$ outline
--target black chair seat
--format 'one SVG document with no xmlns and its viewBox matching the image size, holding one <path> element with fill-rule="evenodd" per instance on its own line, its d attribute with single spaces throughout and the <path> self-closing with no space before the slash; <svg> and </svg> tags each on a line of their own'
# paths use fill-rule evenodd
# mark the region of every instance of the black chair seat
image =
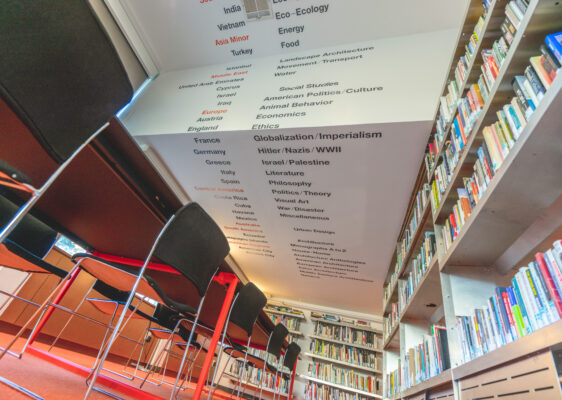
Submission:
<svg viewBox="0 0 562 400">
<path fill-rule="evenodd" d="M 0 244 L 0 265 L 25 272 L 32 273 L 50 273 L 64 279 L 68 272 L 43 260 L 9 239 L 6 239 L 4 243 Z"/>
<path fill-rule="evenodd" d="M 73 262 L 81 262 L 80 266 L 97 279 L 119 290 L 125 290 L 133 286 L 123 278 L 128 277 L 132 282 L 138 275 L 139 270 L 133 267 L 123 264 L 108 261 L 90 254 L 84 253 L 77 253 L 72 258 Z M 191 306 L 171 299 L 150 276 L 145 275 L 139 286 L 139 292 L 155 300 L 165 304 L 173 310 L 182 314 L 193 314 L 197 311 Z"/>
</svg>

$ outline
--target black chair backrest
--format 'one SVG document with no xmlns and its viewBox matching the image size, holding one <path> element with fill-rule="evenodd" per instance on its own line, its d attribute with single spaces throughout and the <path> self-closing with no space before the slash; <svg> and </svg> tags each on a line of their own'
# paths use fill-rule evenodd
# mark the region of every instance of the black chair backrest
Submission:
<svg viewBox="0 0 562 400">
<path fill-rule="evenodd" d="M 43 258 L 54 244 L 57 238 L 57 232 L 41 221 L 28 213 L 7 238 L 12 241 L 34 255 L 39 258 Z M 0 195 L 0 228 L 5 226 L 15 214 L 19 208 L 13 203 Z"/>
<path fill-rule="evenodd" d="M 271 354 L 277 358 L 279 358 L 284 341 L 289 332 L 287 328 L 283 324 L 279 323 L 274 327 L 269 339 L 266 351 Z"/>
<path fill-rule="evenodd" d="M 250 282 L 242 287 L 237 296 L 230 315 L 230 321 L 246 331 L 248 337 L 251 336 L 254 325 L 260 313 L 264 307 L 267 301 L 266 297 L 256 285 Z"/>
<path fill-rule="evenodd" d="M 293 370 L 295 363 L 296 360 L 301 350 L 300 346 L 294 342 L 293 342 L 289 344 L 289 345 L 284 357 L 283 365 L 289 369 L 291 371 Z"/>
<path fill-rule="evenodd" d="M 133 91 L 125 71 L 116 51 L 102 27 L 91 11 L 87 1 L 81 0 L 54 2 L 47 0 L 2 0 L 0 4 L 0 89 L 0 95 L 26 125 L 42 145 L 57 162 L 63 162 L 94 132 L 130 101 Z"/>
<path fill-rule="evenodd" d="M 228 254 L 230 249 L 226 238 L 219 227 L 209 215 L 195 201 L 185 205 L 177 211 L 173 219 L 162 234 L 155 249 L 154 256 L 164 263 L 174 268 L 193 283 L 197 289 L 200 296 L 204 295 L 213 277 L 224 259 Z"/>
</svg>

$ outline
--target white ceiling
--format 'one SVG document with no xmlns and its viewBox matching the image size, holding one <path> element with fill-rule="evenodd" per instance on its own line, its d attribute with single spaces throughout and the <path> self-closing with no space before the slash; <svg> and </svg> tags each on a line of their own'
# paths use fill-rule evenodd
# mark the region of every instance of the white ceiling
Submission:
<svg viewBox="0 0 562 400">
<path fill-rule="evenodd" d="M 305 50 L 404 35 L 457 28 L 465 10 L 467 0 L 310 0 L 260 0 L 271 5 L 272 16 L 250 21 L 246 19 L 242 0 L 186 0 L 105 0 L 123 27 L 128 27 L 130 21 L 160 72 L 243 60 L 250 58 L 285 54 L 300 50 Z M 248 40 L 234 44 L 217 46 L 216 41 L 232 35 L 248 35 Z M 328 7 L 326 12 L 318 12 L 303 16 L 294 15 L 296 8 L 307 9 L 311 6 Z M 230 50 L 250 47 L 253 51 L 251 56 L 233 56 Z M 243 20 L 246 26 L 220 31 L 217 24 L 237 23 Z M 279 28 L 304 26 L 304 32 L 279 34 Z M 281 48 L 280 42 L 299 40 L 299 48 Z M 225 14 L 224 8 L 240 5 L 241 11 Z M 287 12 L 293 13 L 289 18 L 275 19 L 276 13 L 283 14 Z"/>
<path fill-rule="evenodd" d="M 141 57 L 145 48 L 161 74 L 121 117 L 129 131 L 158 154 L 187 193 L 209 211 L 230 238 L 233 256 L 247 276 L 272 296 L 372 314 L 381 314 L 382 285 L 411 189 L 422 157 L 430 126 L 467 0 L 395 1 L 369 0 L 289 0 L 271 5 L 274 13 L 314 6 L 329 6 L 326 13 L 299 17 L 292 15 L 287 22 L 273 18 L 248 21 L 243 12 L 225 14 L 223 8 L 242 4 L 242 0 L 200 2 L 196 1 L 106 0 L 125 32 L 136 51 Z M 279 172 L 294 171 L 305 175 L 275 179 L 310 182 L 310 190 L 332 193 L 330 198 L 285 195 L 286 199 L 310 200 L 309 207 L 324 211 L 279 211 L 279 195 L 272 195 L 271 170 Z M 342 93 L 304 99 L 312 101 L 327 100 L 328 104 L 301 108 L 289 102 L 264 100 L 269 96 L 281 96 L 288 93 L 281 88 L 329 82 L 336 84 L 323 90 L 341 89 Z M 351 140 L 334 142 L 326 140 L 263 143 L 256 141 L 255 136 L 383 131 L 381 140 Z M 261 154 L 259 148 L 335 146 L 342 146 L 341 153 L 328 155 Z M 212 75 L 230 73 L 244 70 L 244 80 L 229 85 L 238 87 L 228 105 L 220 106 L 219 88 L 230 84 L 217 84 Z M 231 229 L 239 220 L 239 211 L 252 211 L 261 232 L 253 239 Z M 305 111 L 307 115 L 263 121 L 256 119 L 256 114 L 281 110 L 260 111 L 261 106 L 290 103 L 285 112 Z M 295 243 L 334 242 L 329 258 L 340 260 L 327 262 L 318 255 L 295 252 Z M 265 167 L 264 161 L 325 159 L 330 161 L 330 167 Z M 290 58 L 303 60 L 311 56 L 317 57 L 318 64 L 290 69 L 294 75 L 277 77 L 274 72 Z M 236 204 L 204 188 L 235 188 L 243 190 L 247 199 Z M 207 123 L 197 121 L 207 110 L 226 109 L 219 120 Z M 329 217 L 323 221 L 280 217 L 281 212 Z M 216 46 L 216 41 L 233 35 L 248 36 L 248 41 Z M 222 33 L 216 24 L 245 20 L 245 25 Z M 275 258 L 247 250 L 251 243 L 259 250 L 259 243 L 266 243 Z M 279 43 L 289 37 L 300 42 L 299 48 L 281 50 Z M 279 28 L 304 26 L 302 33 L 279 35 Z M 256 130 L 254 125 L 261 122 L 278 123 L 277 130 Z M 345 89 L 383 87 L 379 91 L 346 94 Z M 194 150 L 224 150 L 224 155 L 195 155 Z M 311 265 L 322 264 L 323 272 L 316 278 L 310 277 Z M 205 160 L 230 161 L 226 168 L 209 166 Z M 233 56 L 231 50 L 252 49 L 252 56 Z M 195 133 L 188 128 L 216 125 L 211 131 Z M 332 267 L 339 265 L 348 270 L 337 278 Z M 339 62 L 321 62 L 350 55 L 357 58 Z M 325 233 L 297 232 L 294 228 L 319 229 Z M 219 139 L 213 143 L 203 144 L 196 141 L 204 138 Z M 307 95 L 308 89 L 296 89 L 290 93 Z M 220 182 L 225 178 L 240 181 L 234 185 Z"/>
</svg>

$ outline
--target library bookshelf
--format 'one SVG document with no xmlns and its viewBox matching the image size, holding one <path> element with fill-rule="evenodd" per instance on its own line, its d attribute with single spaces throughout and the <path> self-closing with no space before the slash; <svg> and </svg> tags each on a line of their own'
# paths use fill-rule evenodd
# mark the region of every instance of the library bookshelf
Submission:
<svg viewBox="0 0 562 400">
<path fill-rule="evenodd" d="M 245 392 L 250 391 L 258 393 L 261 391 L 267 397 L 274 396 L 284 398 L 288 398 L 288 394 L 281 390 L 274 390 L 272 386 L 270 387 L 263 385 L 261 388 L 260 385 L 255 382 L 250 381 L 250 382 L 245 381 L 242 385 L 244 389 L 240 392 Z M 239 377 L 231 373 L 225 373 L 225 375 L 234 385 L 239 381 Z"/>
<path fill-rule="evenodd" d="M 308 370 L 299 372 L 299 378 L 307 382 L 305 393 L 305 399 L 327 398 L 358 399 L 365 399 L 382 398 L 382 332 L 369 325 L 359 323 L 352 319 L 333 315 L 326 317 L 313 315 L 310 319 L 312 323 L 312 332 L 305 336 L 310 342 L 309 349 L 304 354 L 305 359 L 309 359 Z"/>
<path fill-rule="evenodd" d="M 503 307 L 501 303 L 494 305 L 494 296 L 504 288 L 513 295 L 504 304 L 514 311 L 532 307 L 525 301 L 531 298 L 519 279 L 531 271 L 535 253 L 546 255 L 555 240 L 562 239 L 562 69 L 558 69 L 546 84 L 531 87 L 532 76 L 541 70 L 531 66 L 531 59 L 544 53 L 545 36 L 562 31 L 562 3 L 551 0 L 483 1 L 470 0 L 438 104 L 426 155 L 419 171 L 397 242 L 397 250 L 390 261 L 382 302 L 384 319 L 382 347 L 383 351 L 384 397 L 394 400 L 501 398 L 534 399 L 562 399 L 558 375 L 562 343 L 562 321 L 554 318 L 537 326 L 538 317 L 528 314 L 526 324 L 510 328 L 493 323 L 493 311 Z M 538 99 L 520 98 L 527 90 L 520 86 L 525 80 Z M 487 152 L 493 152 L 492 135 L 499 150 L 497 164 Z M 470 323 L 479 327 L 479 333 L 471 338 Z M 437 355 L 435 362 L 426 354 Z M 449 365 L 441 359 L 448 355 Z M 491 171 L 482 168 L 489 163 Z"/>
<path fill-rule="evenodd" d="M 296 341 L 298 345 L 298 339 L 304 337 L 304 334 L 300 331 L 301 323 L 306 322 L 306 318 L 301 310 L 298 310 L 286 307 L 269 304 L 265 309 L 266 314 L 269 316 L 273 323 L 282 323 L 289 331 L 289 342 Z"/>
</svg>

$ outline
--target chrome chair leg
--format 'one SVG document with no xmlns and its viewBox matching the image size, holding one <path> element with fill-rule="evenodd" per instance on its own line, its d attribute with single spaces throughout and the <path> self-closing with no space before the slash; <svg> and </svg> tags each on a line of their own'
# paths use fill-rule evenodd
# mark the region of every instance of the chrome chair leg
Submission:
<svg viewBox="0 0 562 400">
<path fill-rule="evenodd" d="M 93 288 L 96 282 L 97 281 L 94 281 L 89 290 L 75 309 L 73 314 L 71 314 L 65 324 L 59 332 L 47 351 L 50 352 L 57 342 L 62 334 L 68 326 L 75 315 L 81 307 L 86 299 L 89 295 Z"/>
<path fill-rule="evenodd" d="M 224 344 L 229 321 L 230 319 L 231 313 L 238 297 L 239 293 L 237 293 L 231 304 L 227 318 L 224 325 L 219 351 L 217 358 L 216 366 L 214 370 L 210 388 L 208 393 L 207 400 L 211 399 L 211 394 L 213 390 L 214 382 L 217 370 L 220 363 L 224 347 Z M 220 381 L 220 377 L 218 382 L 217 380 L 217 386 Z M 224 374 L 224 368 L 223 371 Z"/>
<path fill-rule="evenodd" d="M 265 371 L 268 359 L 269 359 L 269 353 L 266 353 L 266 356 L 264 360 L 264 365 L 262 369 L 262 373 L 260 377 L 260 389 L 259 400 L 262 400 L 263 386 L 263 385 L 265 378 Z"/>
<path fill-rule="evenodd" d="M 85 400 L 89 397 L 105 361 L 113 344 L 115 341 L 125 318 L 128 310 L 135 296 L 138 287 L 146 269 L 153 255 L 160 238 L 165 231 L 168 225 L 174 220 L 174 216 L 172 216 L 160 232 L 153 245 L 144 263 L 132 288 L 129 296 L 121 314 L 118 322 L 109 341 L 105 351 L 98 366 L 94 372 L 86 393 L 83 400 Z"/>
<path fill-rule="evenodd" d="M 204 302 L 205 296 L 203 296 L 200 301 L 195 319 L 193 323 L 184 353 L 182 360 L 180 364 L 179 373 L 181 373 L 189 350 L 194 333 L 196 329 L 202 306 Z M 179 375 L 178 373 L 170 398 L 170 400 L 174 399 L 179 379 Z"/>
<path fill-rule="evenodd" d="M 32 392 L 13 382 L 5 378 L 0 376 L 0 383 L 2 383 L 23 394 L 27 395 L 27 396 L 36 400 L 44 400 L 43 398 L 33 392 Z"/>
<path fill-rule="evenodd" d="M 241 387 L 245 373 L 245 369 L 247 362 L 248 353 L 246 351 L 245 355 L 244 360 L 242 367 L 242 372 L 239 380 L 237 394 L 237 398 L 239 398 L 240 392 Z M 248 349 L 250 344 L 251 339 L 251 335 L 248 339 L 247 346 L 246 344 L 246 349 Z"/>
<path fill-rule="evenodd" d="M 21 327 L 19 332 L 15 335 L 9 343 L 0 353 L 0 359 L 6 354 L 27 329 L 33 320 L 38 317 L 40 313 L 44 312 L 43 309 L 50 303 L 53 298 L 60 290 L 70 277 L 76 270 L 79 266 L 78 262 L 69 272 L 66 277 L 61 280 L 57 286 L 51 293 L 44 301 L 41 305 L 32 315 L 25 324 Z"/>
<path fill-rule="evenodd" d="M 45 192 L 55 181 L 65 169 L 81 151 L 84 148 L 100 133 L 110 124 L 107 122 L 99 128 L 84 142 L 64 161 L 39 189 L 34 189 L 32 197 L 22 206 L 10 221 L 0 232 L 0 243 L 2 243 L 10 234 L 17 225 L 32 208 Z M 0 356 L 0 359 L 4 354 L 3 352 Z"/>
</svg>

